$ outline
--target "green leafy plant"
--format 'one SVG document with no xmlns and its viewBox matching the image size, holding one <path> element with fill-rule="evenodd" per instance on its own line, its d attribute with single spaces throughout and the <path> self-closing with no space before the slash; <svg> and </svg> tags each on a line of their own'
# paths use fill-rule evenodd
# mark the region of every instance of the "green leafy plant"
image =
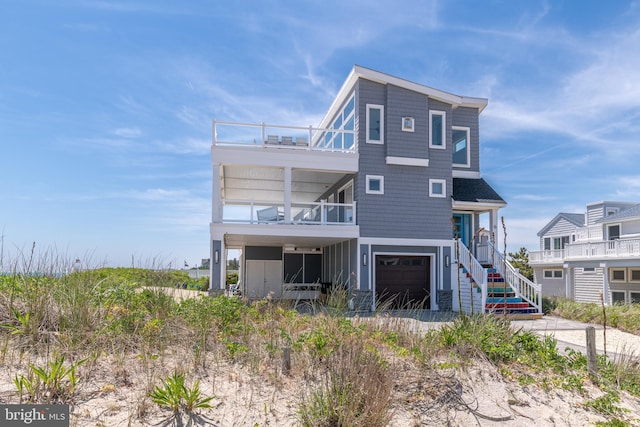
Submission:
<svg viewBox="0 0 640 427">
<path fill-rule="evenodd" d="M 80 379 L 76 373 L 76 369 L 86 361 L 86 359 L 80 360 L 72 364 L 68 368 L 64 366 L 65 357 L 58 357 L 48 363 L 48 367 L 44 368 L 32 365 L 29 365 L 30 372 L 26 375 L 16 375 L 13 381 L 18 391 L 21 403 L 26 395 L 28 403 L 64 403 L 69 402 L 76 390 Z"/>
<path fill-rule="evenodd" d="M 175 372 L 165 379 L 161 379 L 162 386 L 156 386 L 153 391 L 149 394 L 153 402 L 160 406 L 169 408 L 177 415 L 181 410 L 190 415 L 196 409 L 211 408 L 210 402 L 215 397 L 203 397 L 199 388 L 199 380 L 189 389 L 185 384 L 185 373 L 179 373 Z"/>
</svg>

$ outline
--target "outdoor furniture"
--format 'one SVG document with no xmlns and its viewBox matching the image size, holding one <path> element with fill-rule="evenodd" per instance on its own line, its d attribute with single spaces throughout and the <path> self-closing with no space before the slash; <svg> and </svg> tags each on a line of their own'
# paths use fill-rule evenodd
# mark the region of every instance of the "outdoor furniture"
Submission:
<svg viewBox="0 0 640 427">
<path fill-rule="evenodd" d="M 267 144 L 279 144 L 279 139 L 277 135 L 268 135 L 267 142 Z"/>
<path fill-rule="evenodd" d="M 284 215 L 280 213 L 276 206 L 272 206 L 261 210 L 257 210 L 256 214 L 259 222 L 276 222 L 284 220 Z"/>
</svg>

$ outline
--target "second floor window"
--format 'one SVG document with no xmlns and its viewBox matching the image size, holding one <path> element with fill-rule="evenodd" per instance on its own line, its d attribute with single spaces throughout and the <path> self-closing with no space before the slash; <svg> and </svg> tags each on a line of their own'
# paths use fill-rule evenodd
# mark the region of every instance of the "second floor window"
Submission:
<svg viewBox="0 0 640 427">
<path fill-rule="evenodd" d="M 429 124 L 430 128 L 429 135 L 429 147 L 433 148 L 446 149 L 446 135 L 445 131 L 446 117 L 446 113 L 443 111 L 429 111 Z"/>
<path fill-rule="evenodd" d="M 366 143 L 383 144 L 384 142 L 384 106 L 381 105 L 367 104 L 367 111 L 366 118 L 367 122 L 366 133 Z"/>
<path fill-rule="evenodd" d="M 452 162 L 454 166 L 470 167 L 470 155 L 469 151 L 470 135 L 470 129 L 466 127 L 452 127 L 452 148 L 453 152 L 452 157 Z"/>
</svg>

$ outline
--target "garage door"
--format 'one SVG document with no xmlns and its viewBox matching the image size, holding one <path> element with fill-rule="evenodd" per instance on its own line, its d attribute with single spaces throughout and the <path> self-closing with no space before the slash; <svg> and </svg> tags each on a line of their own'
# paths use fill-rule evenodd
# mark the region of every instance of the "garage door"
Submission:
<svg viewBox="0 0 640 427">
<path fill-rule="evenodd" d="M 430 282 L 429 278 L 430 266 L 430 258 L 425 256 L 407 256 L 377 255 L 375 276 L 376 290 L 376 297 L 379 304 L 390 305 L 390 308 L 414 308 L 418 306 L 428 309 L 430 308 Z"/>
</svg>

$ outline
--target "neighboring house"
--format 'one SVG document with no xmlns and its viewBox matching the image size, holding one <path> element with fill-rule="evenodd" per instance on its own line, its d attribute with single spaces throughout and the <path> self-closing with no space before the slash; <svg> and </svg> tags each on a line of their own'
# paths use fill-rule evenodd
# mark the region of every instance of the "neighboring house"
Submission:
<svg viewBox="0 0 640 427">
<path fill-rule="evenodd" d="M 487 237 L 497 235 L 498 211 L 507 204 L 480 175 L 479 116 L 487 104 L 487 99 L 458 96 L 355 65 L 318 127 L 300 127 L 214 121 L 212 153 L 213 173 L 213 198 L 211 232 L 211 290 L 225 289 L 225 263 L 230 249 L 240 254 L 240 290 L 246 297 L 300 299 L 317 298 L 325 288 L 337 285 L 349 290 L 356 305 L 369 310 L 381 300 L 395 295 L 397 301 L 422 301 L 426 309 L 458 310 L 460 293 L 464 306 L 487 304 L 487 260 L 498 260 L 498 251 L 491 250 Z M 481 250 L 484 266 L 465 248 L 478 246 L 480 234 L 484 236 Z M 458 265 L 453 224 L 462 243 Z M 481 217 L 490 230 L 479 234 Z M 466 292 L 457 292 L 459 275 L 461 286 Z"/>
<path fill-rule="evenodd" d="M 625 303 L 640 303 L 640 204 L 623 202 L 602 201 L 587 205 L 586 214 L 576 214 L 560 213 L 545 226 L 538 234 L 540 238 L 540 251 L 530 252 L 530 265 L 534 268 L 535 281 L 541 285 L 545 295 L 554 295 L 566 297 L 583 302 L 600 302 L 602 298 L 606 304 Z"/>
</svg>

